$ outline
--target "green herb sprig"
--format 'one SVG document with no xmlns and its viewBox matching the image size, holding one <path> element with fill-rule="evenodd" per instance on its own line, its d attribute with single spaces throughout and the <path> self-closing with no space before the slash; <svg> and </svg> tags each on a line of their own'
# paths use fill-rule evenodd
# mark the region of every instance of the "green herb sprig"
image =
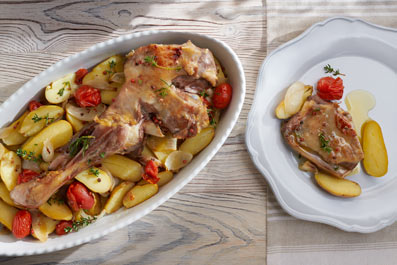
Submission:
<svg viewBox="0 0 397 265">
<path fill-rule="evenodd" d="M 100 172 L 99 171 L 99 170 L 93 167 L 91 167 L 89 171 L 90 173 L 97 177 L 99 177 Z"/>
<path fill-rule="evenodd" d="M 55 120 L 53 119 L 55 118 L 50 118 L 49 115 L 49 113 L 45 114 L 47 115 L 43 117 L 38 116 L 36 112 L 32 118 L 32 121 L 33 119 L 34 123 L 36 123 L 44 119 L 46 121 L 45 124 L 47 125 Z"/>
<path fill-rule="evenodd" d="M 78 138 L 71 143 L 69 147 L 69 154 L 71 157 L 75 156 L 81 149 L 83 152 L 83 156 L 85 155 L 85 151 L 89 148 L 90 142 L 90 141 L 96 137 L 93 136 L 83 136 Z"/>
<path fill-rule="evenodd" d="M 96 217 L 90 218 L 86 218 L 82 217 L 80 221 L 75 221 L 73 222 L 71 227 L 65 227 L 64 230 L 67 233 L 71 233 L 69 232 L 75 231 L 75 232 L 82 228 L 87 226 L 92 223 L 97 219 Z"/>
<path fill-rule="evenodd" d="M 345 74 L 341 73 L 340 73 L 339 69 L 335 70 L 334 71 L 334 67 L 333 69 L 330 64 L 327 64 L 324 68 L 325 73 L 330 73 L 335 76 L 340 75 L 345 76 Z"/>
<path fill-rule="evenodd" d="M 50 197 L 47 201 L 47 205 L 48 203 L 50 206 L 54 203 L 55 204 L 61 205 L 66 203 L 65 202 L 63 199 L 54 197 Z"/>
<path fill-rule="evenodd" d="M 181 66 L 171 67 L 166 67 L 158 65 L 158 64 L 155 59 L 155 56 L 151 57 L 152 56 L 146 56 L 144 59 L 144 61 L 150 64 L 155 67 L 166 70 L 173 70 L 178 71 L 182 69 L 182 67 Z"/>
<path fill-rule="evenodd" d="M 328 153 L 331 153 L 333 151 L 332 147 L 329 146 L 329 140 L 326 140 L 326 139 L 323 133 L 320 133 L 319 135 L 320 145 L 321 149 L 322 149 Z"/>
<path fill-rule="evenodd" d="M 30 160 L 37 163 L 41 162 L 42 158 L 41 155 L 37 156 L 36 156 L 34 152 L 30 151 L 31 152 L 28 152 L 19 148 L 19 149 L 16 150 L 16 154 L 24 159 L 29 160 Z"/>
</svg>

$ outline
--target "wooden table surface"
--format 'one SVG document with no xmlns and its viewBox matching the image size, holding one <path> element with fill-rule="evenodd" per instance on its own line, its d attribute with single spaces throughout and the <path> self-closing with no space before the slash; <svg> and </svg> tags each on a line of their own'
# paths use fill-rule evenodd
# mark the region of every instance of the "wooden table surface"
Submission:
<svg viewBox="0 0 397 265">
<path fill-rule="evenodd" d="M 224 145 L 207 166 L 186 186 L 169 200 L 150 214 L 125 228 L 86 244 L 54 253 L 25 257 L 0 257 L 0 264 L 178 264 L 264 264 L 266 260 L 266 183 L 249 158 L 244 141 L 246 119 L 253 99 L 258 70 L 266 54 L 266 17 L 264 4 L 261 0 L 231 1 L 192 0 L 188 1 L 101 1 L 67 1 L 16 0 L 12 1 L 0 1 L 0 81 L 0 103 L 7 99 L 12 93 L 33 77 L 59 60 L 89 47 L 96 43 L 130 33 L 148 30 L 170 30 L 202 33 L 226 42 L 238 55 L 243 64 L 247 81 L 247 92 L 244 106 L 237 124 Z"/>
</svg>

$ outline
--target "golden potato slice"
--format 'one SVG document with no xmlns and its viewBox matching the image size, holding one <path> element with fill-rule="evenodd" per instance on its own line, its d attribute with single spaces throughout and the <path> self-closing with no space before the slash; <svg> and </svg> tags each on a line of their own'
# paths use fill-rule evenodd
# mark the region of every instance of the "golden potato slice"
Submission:
<svg viewBox="0 0 397 265">
<path fill-rule="evenodd" d="M 175 151 L 168 155 L 168 156 L 165 162 L 165 166 L 167 169 L 168 170 L 177 171 L 182 168 L 184 167 L 192 160 L 193 156 L 192 154 L 187 152 L 181 151 Z"/>
<path fill-rule="evenodd" d="M 74 132 L 77 132 L 81 130 L 84 126 L 83 122 L 72 115 L 68 113 L 66 113 L 66 120 L 70 123 L 72 127 Z"/>
<path fill-rule="evenodd" d="M 159 161 L 160 161 L 162 165 L 164 165 L 167 158 L 169 154 L 173 152 L 172 150 L 168 151 L 153 151 L 153 152 Z"/>
<path fill-rule="evenodd" d="M 217 77 L 217 85 L 216 83 L 217 87 L 219 85 L 227 82 L 227 79 L 224 73 L 221 65 L 218 59 L 214 57 L 215 65 L 216 65 Z"/>
<path fill-rule="evenodd" d="M 52 219 L 38 212 L 34 212 L 33 214 L 32 212 L 32 227 L 31 232 L 32 236 L 44 243 L 48 238 L 48 235 L 52 233 L 55 229 L 57 224 L 58 224 L 58 221 Z"/>
<path fill-rule="evenodd" d="M 42 213 L 51 218 L 57 220 L 71 220 L 73 216 L 71 209 L 67 206 L 65 202 L 61 201 L 53 200 L 50 198 L 47 202 L 40 206 L 39 209 Z"/>
<path fill-rule="evenodd" d="M 125 57 L 121 55 L 115 55 L 110 57 L 96 66 L 95 66 L 93 70 L 86 75 L 85 76 L 82 81 L 83 85 L 89 85 L 96 88 L 101 89 L 109 89 L 111 90 L 116 87 L 116 88 L 121 87 L 123 82 L 113 82 L 109 79 L 116 73 L 123 72 L 124 66 Z"/>
<path fill-rule="evenodd" d="M 8 134 L 4 137 L 2 139 L 5 145 L 9 146 L 22 144 L 27 138 L 21 134 L 19 132 L 19 128 L 20 130 L 23 121 L 28 114 L 30 112 L 25 112 L 21 117 L 14 122 L 8 127 L 10 130 Z"/>
<path fill-rule="evenodd" d="M 112 180 L 110 176 L 104 171 L 100 169 L 95 167 L 91 167 L 91 168 L 85 170 L 79 173 L 75 178 L 76 179 L 82 183 L 89 189 L 94 192 L 103 193 L 109 191 L 112 185 Z"/>
<path fill-rule="evenodd" d="M 169 135 L 168 135 L 165 137 L 149 136 L 147 139 L 147 146 L 153 151 L 158 151 L 162 152 L 169 151 L 173 151 L 177 150 L 177 139 Z"/>
<path fill-rule="evenodd" d="M 3 181 L 8 190 L 10 191 L 16 186 L 17 182 L 18 176 L 21 172 L 21 160 L 16 153 L 12 151 L 8 151 L 8 152 L 4 154 L 0 165 L 0 172 L 1 178 Z"/>
<path fill-rule="evenodd" d="M 211 127 L 207 127 L 207 128 L 202 129 L 196 136 L 186 139 L 181 145 L 179 149 L 181 151 L 187 152 L 192 154 L 193 155 L 194 155 L 198 153 L 206 147 L 212 140 L 215 134 L 215 129 Z"/>
<path fill-rule="evenodd" d="M 102 161 L 102 165 L 108 170 L 109 170 L 112 175 L 123 180 L 134 182 L 138 181 L 141 179 L 141 175 L 143 171 L 142 166 L 137 162 L 126 157 L 119 155 L 113 155 L 108 157 L 107 157 Z"/>
<path fill-rule="evenodd" d="M 142 151 L 141 156 L 144 160 L 152 160 L 150 159 L 155 158 L 155 154 L 145 145 Z"/>
<path fill-rule="evenodd" d="M 166 184 L 172 180 L 174 175 L 172 171 L 163 171 L 159 173 L 158 174 L 159 181 L 156 184 L 160 187 L 164 186 Z M 136 184 L 138 185 L 142 185 L 149 184 L 149 182 L 143 179 Z"/>
<path fill-rule="evenodd" d="M 311 86 L 306 85 L 301 82 L 297 81 L 297 82 L 293 83 L 288 89 L 284 99 L 285 109 L 286 113 L 291 116 L 297 113 L 301 108 L 303 104 L 306 100 L 308 97 L 312 95 L 313 87 Z"/>
<path fill-rule="evenodd" d="M 133 187 L 125 196 L 123 199 L 123 204 L 126 208 L 130 208 L 150 198 L 158 192 L 158 185 L 156 184 L 145 184 L 147 185 L 137 186 Z"/>
<path fill-rule="evenodd" d="M 19 131 L 23 136 L 28 137 L 36 134 L 46 126 L 63 115 L 65 111 L 61 107 L 53 105 L 44 105 L 32 111 L 27 115 L 23 121 Z"/>
<path fill-rule="evenodd" d="M 55 81 L 50 85 L 46 87 L 45 92 L 45 96 L 48 102 L 55 104 L 61 103 L 67 100 L 74 91 L 77 90 L 78 86 L 75 82 L 75 73 L 71 73 Z"/>
<path fill-rule="evenodd" d="M 387 173 L 388 169 L 388 156 L 381 129 L 378 123 L 373 120 L 368 120 L 362 127 L 362 145 L 364 153 L 364 157 L 363 164 L 366 172 L 370 175 L 376 177 L 382 177 Z"/>
<path fill-rule="evenodd" d="M 9 151 L 4 147 L 4 145 L 0 143 L 0 162 L 2 158 L 5 153 Z"/>
<path fill-rule="evenodd" d="M 1 223 L 11 231 L 12 231 L 12 224 L 14 217 L 18 211 L 17 209 L 5 203 L 4 201 L 0 200 L 0 223 Z"/>
<path fill-rule="evenodd" d="M 73 129 L 69 122 L 62 120 L 57 121 L 51 124 L 40 132 L 26 141 L 26 142 L 22 147 L 22 151 L 27 153 L 22 156 L 25 158 L 30 154 L 33 156 L 38 157 L 41 153 L 44 145 L 44 141 L 48 139 L 51 143 L 54 149 L 56 149 L 68 143 L 71 138 L 73 134 Z"/>
<path fill-rule="evenodd" d="M 325 190 L 326 191 L 333 195 L 341 197 L 356 197 L 360 195 L 361 193 L 361 188 L 358 183 L 345 179 L 334 177 L 324 173 L 318 172 L 320 173 L 315 174 L 315 179 L 319 186 Z"/>
<path fill-rule="evenodd" d="M 285 110 L 285 105 L 284 100 L 282 100 L 277 107 L 275 111 L 276 117 L 279 119 L 287 119 L 292 115 L 288 115 Z"/>
<path fill-rule="evenodd" d="M 114 99 L 115 99 L 118 93 L 117 91 L 105 90 L 101 90 L 101 102 L 108 105 L 112 104 Z"/>
<path fill-rule="evenodd" d="M 15 206 L 14 202 L 13 201 L 10 197 L 10 192 L 7 188 L 3 182 L 0 182 L 0 198 L 5 202 L 11 206 Z"/>
<path fill-rule="evenodd" d="M 105 205 L 104 209 L 107 214 L 113 213 L 114 212 L 121 208 L 123 201 L 123 199 L 128 191 L 134 186 L 134 183 L 126 181 L 124 181 L 119 184 L 112 192 L 110 196 Z"/>
</svg>

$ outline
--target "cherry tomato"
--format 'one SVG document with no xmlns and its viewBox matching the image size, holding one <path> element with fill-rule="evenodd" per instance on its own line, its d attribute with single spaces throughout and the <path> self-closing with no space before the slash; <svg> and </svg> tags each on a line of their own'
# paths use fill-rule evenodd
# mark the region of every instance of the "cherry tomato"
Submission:
<svg viewBox="0 0 397 265">
<path fill-rule="evenodd" d="M 70 185 L 67 191 L 66 196 L 67 194 L 68 203 L 72 210 L 77 211 L 80 209 L 88 209 L 92 208 L 95 202 L 94 197 L 90 191 L 81 183 L 76 181 L 71 184 Z"/>
<path fill-rule="evenodd" d="M 317 86 L 317 92 L 318 96 L 324 100 L 338 100 L 342 98 L 344 89 L 343 82 L 343 80 L 339 77 L 335 79 L 332 77 L 323 77 L 318 81 Z"/>
<path fill-rule="evenodd" d="M 232 96 L 232 88 L 229 84 L 225 83 L 223 83 L 216 87 L 212 98 L 213 104 L 215 108 L 222 109 L 226 108 L 229 104 L 231 100 Z"/>
<path fill-rule="evenodd" d="M 160 179 L 157 177 L 158 173 L 158 168 L 155 162 L 151 160 L 150 160 L 146 163 L 145 167 L 143 177 L 145 180 L 152 184 L 156 184 Z"/>
<path fill-rule="evenodd" d="M 41 106 L 43 105 L 37 101 L 34 100 L 30 102 L 29 105 L 29 111 L 32 111 L 40 107 Z"/>
<path fill-rule="evenodd" d="M 72 221 L 63 221 L 65 220 L 61 221 L 56 225 L 56 227 L 55 231 L 57 235 L 65 235 L 67 232 L 66 233 L 65 228 L 70 228 L 71 230 L 73 223 Z"/>
<path fill-rule="evenodd" d="M 79 87 L 79 89 L 75 92 L 75 96 L 77 104 L 82 107 L 93 107 L 99 105 L 101 102 L 101 98 L 100 91 L 97 89 L 87 85 L 84 85 Z"/>
<path fill-rule="evenodd" d="M 34 178 L 40 175 L 40 174 L 34 171 L 28 169 L 24 169 L 18 176 L 17 183 L 18 185 L 22 183 L 28 182 Z"/>
<path fill-rule="evenodd" d="M 84 77 L 88 72 L 88 70 L 83 68 L 82 68 L 77 71 L 76 70 L 75 77 L 75 83 L 79 85 L 83 84 L 82 83 L 82 81 Z"/>
<path fill-rule="evenodd" d="M 12 232 L 15 237 L 19 239 L 21 239 L 29 235 L 31 230 L 32 218 L 30 212 L 29 212 L 25 210 L 19 210 L 16 214 L 13 219 L 12 226 Z"/>
</svg>

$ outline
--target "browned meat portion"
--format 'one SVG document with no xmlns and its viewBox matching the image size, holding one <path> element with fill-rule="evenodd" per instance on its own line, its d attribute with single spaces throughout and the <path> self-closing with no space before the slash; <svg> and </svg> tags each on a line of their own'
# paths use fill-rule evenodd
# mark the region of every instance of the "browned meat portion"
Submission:
<svg viewBox="0 0 397 265">
<path fill-rule="evenodd" d="M 65 154 L 51 164 L 51 168 L 58 171 L 51 171 L 45 176 L 16 186 L 11 192 L 11 197 L 16 204 L 30 208 L 36 208 L 44 203 L 63 185 L 82 171 L 93 165 L 100 164 L 102 159 L 100 154 L 105 153 L 106 155 L 131 153 L 142 148 L 145 126 L 152 126 L 148 131 L 153 131 L 153 126 L 148 120 L 153 117 L 169 132 L 179 139 L 194 136 L 209 123 L 206 106 L 196 94 L 188 93 L 172 85 L 172 81 L 179 76 L 191 76 L 195 79 L 205 78 L 210 84 L 215 85 L 217 80 L 215 62 L 210 50 L 198 48 L 189 41 L 182 45 L 159 45 L 153 44 L 139 48 L 128 58 L 124 69 L 126 81 L 114 102 L 100 117 L 96 117 L 95 122 L 85 128 L 81 135 L 92 136 L 89 147 L 85 152 L 81 151 L 72 158 L 68 155 L 69 150 L 65 147 Z M 152 58 L 151 62 L 145 59 Z"/>
<path fill-rule="evenodd" d="M 337 177 L 343 178 L 351 172 L 364 156 L 359 140 L 354 128 L 350 114 L 346 112 L 337 104 L 324 101 L 314 95 L 305 102 L 300 112 L 296 114 L 288 121 L 282 125 L 281 131 L 287 142 L 293 149 L 312 162 L 319 168 Z"/>
</svg>

